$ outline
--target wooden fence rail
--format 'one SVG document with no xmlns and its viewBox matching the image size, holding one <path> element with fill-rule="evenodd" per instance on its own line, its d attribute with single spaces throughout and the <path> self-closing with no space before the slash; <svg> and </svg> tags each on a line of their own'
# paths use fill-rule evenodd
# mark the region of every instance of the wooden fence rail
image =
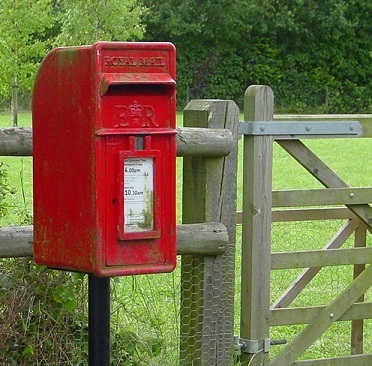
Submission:
<svg viewBox="0 0 372 366">
<path fill-rule="evenodd" d="M 196 128 L 177 128 L 177 156 L 221 157 L 229 155 L 231 151 L 236 143 L 231 130 L 222 128 L 218 129 Z M 183 225 L 177 225 L 177 254 L 182 255 L 192 254 L 195 255 L 222 255 L 226 250 L 229 240 L 226 227 L 220 223 L 197 224 Z M 21 227 L 0 228 L 0 258 L 10 257 L 32 256 L 33 226 L 21 226 Z M 2 128 L 0 131 L 0 156 L 32 156 L 32 128 Z"/>
<path fill-rule="evenodd" d="M 212 157 L 225 156 L 229 155 L 236 142 L 230 129 L 187 128 L 181 127 L 177 129 L 177 156 L 181 157 L 186 156 L 199 156 Z M 32 156 L 32 128 L 2 128 L 0 131 L 0 156 Z"/>
<path fill-rule="evenodd" d="M 184 255 L 190 254 L 197 255 L 210 255 L 212 256 L 221 255 L 226 251 L 229 239 L 226 227 L 220 223 L 203 223 L 201 224 L 177 225 L 177 255 Z M 0 258 L 21 257 L 33 256 L 33 226 L 13 226 L 15 227 L 0 228 Z"/>
</svg>

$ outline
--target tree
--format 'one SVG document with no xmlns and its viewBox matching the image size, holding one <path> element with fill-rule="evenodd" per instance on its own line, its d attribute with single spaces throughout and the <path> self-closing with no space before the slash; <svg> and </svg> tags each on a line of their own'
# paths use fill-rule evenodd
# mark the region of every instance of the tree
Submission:
<svg viewBox="0 0 372 366">
<path fill-rule="evenodd" d="M 140 18 L 145 11 L 144 7 L 137 4 L 137 0 L 60 0 L 57 4 L 60 8 L 61 13 L 58 19 L 60 26 L 60 33 L 56 38 L 54 45 L 61 46 L 91 44 L 98 40 L 115 41 L 126 41 L 141 39 L 144 29 L 141 23 Z"/>
<path fill-rule="evenodd" d="M 288 113 L 313 112 L 368 112 L 371 107 L 372 53 L 371 23 L 372 5 L 371 0 L 252 0 L 248 1 L 234 0 L 143 0 L 150 10 L 146 19 L 146 40 L 167 40 L 176 44 L 178 56 L 178 96 L 182 103 L 189 96 L 193 98 L 232 98 L 240 104 L 245 88 L 251 84 L 269 84 L 276 94 L 276 106 Z"/>
<path fill-rule="evenodd" d="M 242 77 L 244 73 L 245 66 L 240 54 L 236 51 L 241 37 L 241 7 L 247 8 L 240 0 L 167 0 L 163 1 L 145 0 L 144 4 L 150 9 L 145 19 L 146 27 L 145 39 L 151 41 L 172 41 L 177 48 L 178 86 L 178 104 L 181 108 L 189 98 L 207 98 L 211 96 L 218 97 L 227 97 L 237 99 L 239 92 L 242 96 L 244 91 L 241 87 Z"/>
<path fill-rule="evenodd" d="M 52 24 L 51 9 L 51 0 L 2 0 L 0 11 L 0 95 L 11 99 L 12 120 L 15 127 L 18 123 L 18 89 L 30 91 L 32 87 L 35 73 L 39 63 L 48 48 L 49 41 L 46 37 L 47 31 Z"/>
</svg>

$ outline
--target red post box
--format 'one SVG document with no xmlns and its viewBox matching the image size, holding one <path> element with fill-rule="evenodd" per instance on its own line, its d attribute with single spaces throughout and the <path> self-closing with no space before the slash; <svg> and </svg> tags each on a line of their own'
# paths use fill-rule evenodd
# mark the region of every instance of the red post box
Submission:
<svg viewBox="0 0 372 366">
<path fill-rule="evenodd" d="M 91 273 L 101 277 L 171 271 L 175 268 L 176 258 L 175 181 L 176 141 L 175 118 L 175 48 L 171 43 L 99 42 L 91 46 L 57 48 L 50 52 L 41 64 L 35 83 L 33 97 L 34 212 L 34 258 L 36 263 L 55 268 Z"/>
</svg>

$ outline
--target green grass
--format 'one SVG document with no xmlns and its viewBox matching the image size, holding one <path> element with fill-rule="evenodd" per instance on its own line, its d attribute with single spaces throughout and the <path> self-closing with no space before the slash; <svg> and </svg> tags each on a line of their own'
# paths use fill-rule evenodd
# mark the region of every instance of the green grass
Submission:
<svg viewBox="0 0 372 366">
<path fill-rule="evenodd" d="M 9 195 L 7 200 L 9 207 L 8 214 L 4 217 L 0 217 L 0 226 L 3 227 L 15 225 L 19 225 L 28 221 L 29 216 L 32 212 L 32 157 L 0 157 L 0 162 L 4 163 L 8 168 L 8 179 L 10 186 L 16 188 L 16 193 L 12 195 Z M 31 127 L 31 114 L 26 112 L 19 113 L 19 127 Z M 8 128 L 12 127 L 12 123 L 10 114 L 4 114 L 0 114 L 0 127 L 4 128 Z"/>
<path fill-rule="evenodd" d="M 151 338 L 161 342 L 161 353 L 152 360 L 148 360 L 149 365 L 173 366 L 177 364 L 179 309 L 180 287 L 180 266 L 172 274 L 118 278 L 113 280 L 113 321 L 118 333 L 124 330 L 140 334 L 147 339 Z M 372 139 L 328 139 L 326 140 L 307 140 L 306 144 L 324 160 L 349 186 L 372 186 Z M 24 222 L 24 217 L 32 211 L 32 157 L 1 157 L 0 160 L 9 166 L 9 183 L 17 189 L 17 193 L 9 197 L 10 210 L 8 215 L 0 219 L 0 226 L 18 225 Z M 321 248 L 338 229 L 342 223 L 323 223 L 324 228 L 301 223 L 279 224 L 273 228 L 273 250 L 293 250 L 301 248 Z M 325 270 L 296 301 L 296 306 L 326 304 L 350 282 L 351 274 L 350 268 L 341 267 L 334 270 Z M 288 189 L 321 188 L 320 184 L 314 179 L 278 146 L 274 144 L 273 189 Z M 327 337 L 323 337 L 306 353 L 305 357 L 331 357 L 338 354 L 346 354 L 349 349 L 349 326 L 345 323 L 338 323 L 327 332 Z M 297 276 L 298 270 L 289 271 L 277 271 L 272 274 L 273 283 L 272 292 L 273 299 Z M 272 339 L 286 338 L 291 341 L 302 326 L 278 327 L 272 330 Z M 179 223 L 182 201 L 182 158 L 177 160 L 177 206 Z M 238 177 L 238 211 L 241 206 L 242 180 L 241 161 L 240 158 Z M 19 126 L 31 126 L 31 118 L 29 113 L 21 113 Z M 0 114 L 0 127 L 11 127 L 11 120 L 9 114 Z M 239 274 L 237 270 L 236 277 L 237 306 L 239 299 Z M 236 332 L 239 333 L 239 309 L 236 305 Z M 369 336 L 366 351 L 372 352 L 372 340 Z M 239 253 L 240 244 L 240 227 L 238 227 L 237 244 Z M 278 353 L 282 346 L 272 347 L 272 354 Z M 366 326 L 372 334 L 372 322 L 366 321 Z M 239 255 L 237 255 L 237 269 L 241 268 Z M 182 115 L 178 115 L 181 126 Z"/>
</svg>

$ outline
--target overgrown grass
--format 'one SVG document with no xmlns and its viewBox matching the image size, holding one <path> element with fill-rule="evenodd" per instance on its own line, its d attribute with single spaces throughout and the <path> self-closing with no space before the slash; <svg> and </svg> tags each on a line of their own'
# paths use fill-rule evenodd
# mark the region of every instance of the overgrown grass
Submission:
<svg viewBox="0 0 372 366">
<path fill-rule="evenodd" d="M 8 213 L 5 217 L 0 217 L 0 226 L 5 227 L 14 225 L 18 225 L 30 223 L 32 212 L 32 157 L 5 157 L 0 157 L 0 162 L 4 163 L 8 168 L 8 180 L 10 185 L 16 189 L 16 193 L 8 197 L 9 208 Z M 31 127 L 31 114 L 27 112 L 23 112 L 19 114 L 19 127 Z M 8 128 L 12 127 L 12 123 L 10 114 L 0 113 L 0 127 L 4 128 Z"/>
<path fill-rule="evenodd" d="M 112 312 L 113 350 L 119 354 L 123 347 L 133 353 L 132 363 L 125 363 L 129 356 L 123 355 L 119 365 L 153 365 L 172 366 L 178 363 L 180 279 L 180 267 L 174 273 L 161 275 L 117 278 L 112 280 Z M 309 140 L 305 142 L 315 152 L 351 186 L 372 186 L 372 146 L 371 139 L 328 139 L 326 140 Z M 0 220 L 0 226 L 17 225 L 27 223 L 32 209 L 32 157 L 1 157 L 0 160 L 9 166 L 9 183 L 17 189 L 17 193 L 9 198 L 11 207 L 9 214 Z M 296 223 L 291 226 L 279 226 L 273 228 L 273 249 L 279 251 L 286 247 L 293 250 L 313 245 L 312 249 L 321 248 L 325 243 L 338 229 L 340 223 L 326 224 L 323 230 L 319 226 Z M 274 189 L 291 189 L 318 188 L 322 186 L 314 179 L 278 146 L 274 144 L 274 154 L 273 185 Z M 325 271 L 294 304 L 316 305 L 329 302 L 351 279 L 350 268 L 341 268 L 334 271 Z M 348 353 L 350 328 L 346 323 L 338 323 L 306 353 L 306 357 L 321 357 L 325 355 L 331 357 L 341 353 Z M 272 296 L 277 296 L 295 277 L 298 271 L 277 271 L 272 275 L 273 281 Z M 302 326 L 291 326 L 273 330 L 272 339 L 286 338 L 291 341 Z M 178 213 L 181 211 L 182 175 L 182 159 L 178 159 L 177 196 Z M 236 286 L 237 300 L 236 331 L 239 332 L 239 274 L 237 270 Z M 241 205 L 242 181 L 241 162 L 240 158 L 238 178 L 238 211 Z M 31 125 L 30 113 L 22 113 L 18 125 L 27 127 Z M 10 115 L 0 114 L 0 127 L 11 127 Z M 237 247 L 239 253 L 240 245 L 240 229 L 238 226 Z M 366 351 L 372 352 L 372 342 L 369 338 Z M 237 255 L 237 269 L 241 268 L 239 255 Z M 273 348 L 273 355 L 279 351 L 281 347 Z M 371 322 L 367 322 L 368 329 L 372 330 Z M 178 222 L 182 221 L 179 214 Z M 310 237 L 312 244 L 308 244 Z"/>
</svg>

